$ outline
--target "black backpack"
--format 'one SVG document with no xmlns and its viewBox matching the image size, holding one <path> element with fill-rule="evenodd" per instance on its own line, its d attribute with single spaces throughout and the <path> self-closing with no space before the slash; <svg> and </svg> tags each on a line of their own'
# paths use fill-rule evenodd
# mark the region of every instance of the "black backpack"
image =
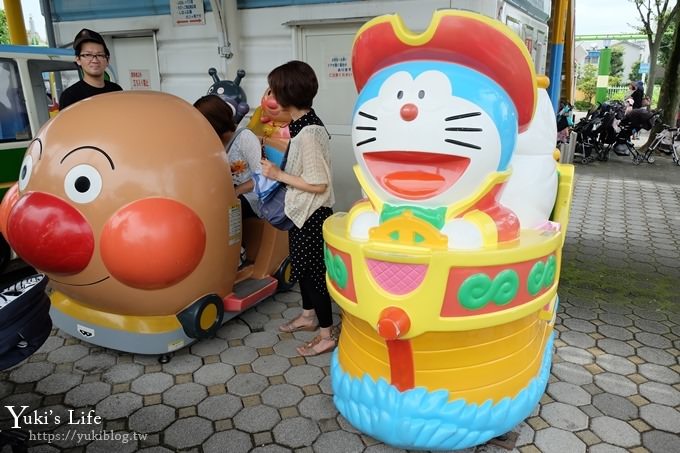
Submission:
<svg viewBox="0 0 680 453">
<path fill-rule="evenodd" d="M 50 301 L 45 291 L 49 279 L 43 274 L 35 274 L 11 284 L 4 284 L 0 289 L 0 370 L 11 367 L 28 357 L 34 352 L 41 347 L 50 334 L 52 327 L 51 319 L 49 315 Z"/>
</svg>

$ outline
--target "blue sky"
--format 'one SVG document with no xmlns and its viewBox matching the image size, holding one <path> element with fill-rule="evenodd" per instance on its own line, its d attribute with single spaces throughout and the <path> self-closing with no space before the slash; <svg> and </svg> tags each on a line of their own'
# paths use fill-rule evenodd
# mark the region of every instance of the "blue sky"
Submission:
<svg viewBox="0 0 680 453">
<path fill-rule="evenodd" d="M 640 23 L 639 16 L 632 0 L 576 0 L 576 34 L 630 33 L 635 31 L 633 26 Z M 41 14 L 39 0 L 22 0 L 21 2 L 27 28 L 29 24 L 28 19 L 30 14 L 33 18 L 36 30 L 45 39 L 45 32 L 44 19 Z M 3 0 L 0 0 L 0 7 L 4 8 Z"/>
</svg>

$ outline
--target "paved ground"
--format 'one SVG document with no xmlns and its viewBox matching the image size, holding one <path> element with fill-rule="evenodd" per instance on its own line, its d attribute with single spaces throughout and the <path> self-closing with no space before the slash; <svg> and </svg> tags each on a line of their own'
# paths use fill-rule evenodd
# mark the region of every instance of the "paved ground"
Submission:
<svg viewBox="0 0 680 453">
<path fill-rule="evenodd" d="M 516 428 L 519 435 L 516 451 L 561 453 L 680 452 L 680 292 L 680 169 L 664 158 L 653 165 L 633 166 L 630 160 L 615 157 L 609 162 L 577 166 L 576 190 L 564 257 L 556 353 L 549 387 L 534 415 Z M 277 334 L 277 326 L 299 313 L 299 292 L 282 293 L 222 327 L 216 339 L 201 342 L 175 355 L 171 362 L 161 366 L 155 358 L 121 353 L 90 346 L 57 330 L 30 360 L 0 374 L 0 406 L 25 404 L 49 421 L 47 425 L 32 425 L 33 433 L 69 434 L 67 440 L 32 442 L 32 451 L 145 452 L 191 451 L 198 452 L 376 452 L 397 451 L 355 431 L 334 409 L 329 375 L 329 355 L 306 360 L 296 356 L 295 348 L 311 334 Z M 67 409 L 86 414 L 91 410 L 103 419 L 100 424 L 73 428 L 65 423 Z M 78 440 L 77 434 L 90 434 L 93 429 L 116 435 L 117 440 Z M 486 453 L 506 451 L 489 445 L 467 450 Z M 148 434 L 145 440 L 122 440 L 122 435 Z M 61 425 L 54 423 L 55 415 L 61 415 Z"/>
</svg>

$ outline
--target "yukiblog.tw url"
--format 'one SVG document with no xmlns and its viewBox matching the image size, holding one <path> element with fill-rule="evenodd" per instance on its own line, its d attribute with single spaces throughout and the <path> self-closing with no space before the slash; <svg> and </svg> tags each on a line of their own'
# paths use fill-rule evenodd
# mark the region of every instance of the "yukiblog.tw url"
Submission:
<svg viewBox="0 0 680 453">
<path fill-rule="evenodd" d="M 34 441 L 47 441 L 48 445 L 54 442 L 63 442 L 70 441 L 79 444 L 92 441 L 117 441 L 123 444 L 133 441 L 145 440 L 149 434 L 138 433 L 116 432 L 112 430 L 100 430 L 82 431 L 74 429 L 70 429 L 60 433 L 50 433 L 29 431 L 29 440 Z"/>
</svg>

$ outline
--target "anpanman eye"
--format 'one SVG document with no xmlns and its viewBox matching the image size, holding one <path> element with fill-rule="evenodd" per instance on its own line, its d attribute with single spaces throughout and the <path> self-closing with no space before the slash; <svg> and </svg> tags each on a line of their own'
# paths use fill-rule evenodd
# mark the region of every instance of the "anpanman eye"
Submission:
<svg viewBox="0 0 680 453">
<path fill-rule="evenodd" d="M 69 199 L 76 203 L 84 204 L 91 202 L 97 198 L 101 191 L 103 183 L 102 178 L 97 169 L 87 164 L 81 164 L 72 168 L 67 174 L 64 181 L 64 190 Z"/>
<path fill-rule="evenodd" d="M 20 170 L 19 181 L 18 180 L 20 190 L 23 191 L 27 186 L 32 174 L 33 163 L 33 159 L 30 155 L 26 155 L 22 163 Z"/>
</svg>

